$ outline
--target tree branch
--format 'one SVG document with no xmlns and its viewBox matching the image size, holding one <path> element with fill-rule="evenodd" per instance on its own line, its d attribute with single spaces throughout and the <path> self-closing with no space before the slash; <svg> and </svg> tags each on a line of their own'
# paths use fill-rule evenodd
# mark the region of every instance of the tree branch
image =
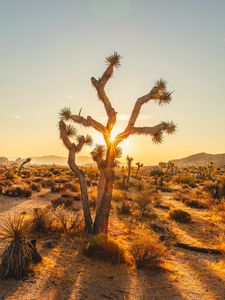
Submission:
<svg viewBox="0 0 225 300">
<path fill-rule="evenodd" d="M 165 132 L 169 134 L 170 134 L 174 133 L 176 126 L 171 122 L 162 122 L 152 127 L 133 127 L 125 129 L 126 130 L 116 136 L 115 141 L 118 144 L 123 140 L 127 138 L 131 135 L 137 134 L 138 135 L 150 135 L 154 137 L 159 136 L 160 136 L 160 138 L 164 131 Z"/>
<path fill-rule="evenodd" d="M 72 150 L 73 149 L 75 145 L 72 143 L 71 142 L 67 134 L 66 125 L 64 121 L 62 120 L 60 120 L 59 125 L 60 137 L 62 140 L 65 146 L 68 150 Z"/>
<path fill-rule="evenodd" d="M 132 128 L 135 124 L 136 121 L 138 117 L 143 104 L 147 103 L 151 100 L 155 100 L 156 101 L 160 104 L 166 104 L 170 102 L 171 100 L 171 98 L 172 92 L 167 91 L 166 87 L 166 83 L 163 79 L 156 81 L 155 85 L 149 93 L 137 99 L 130 117 L 127 128 Z"/>
<path fill-rule="evenodd" d="M 72 120 L 76 123 L 83 125 L 85 127 L 92 127 L 104 135 L 108 136 L 109 134 L 105 126 L 99 122 L 95 120 L 91 117 L 89 116 L 86 118 L 83 117 L 78 115 L 71 115 L 70 119 Z"/>
<path fill-rule="evenodd" d="M 96 80 L 93 76 L 91 79 L 92 84 L 93 84 L 97 91 L 98 96 L 101 101 L 104 105 L 108 117 L 108 121 L 106 127 L 110 133 L 116 122 L 116 113 L 110 101 L 105 92 L 105 86 L 111 77 L 113 73 L 114 67 L 118 66 L 120 64 L 119 62 L 121 57 L 116 53 L 115 53 L 111 56 L 106 58 L 106 60 L 108 64 L 108 66 L 102 76 L 99 80 Z"/>
</svg>

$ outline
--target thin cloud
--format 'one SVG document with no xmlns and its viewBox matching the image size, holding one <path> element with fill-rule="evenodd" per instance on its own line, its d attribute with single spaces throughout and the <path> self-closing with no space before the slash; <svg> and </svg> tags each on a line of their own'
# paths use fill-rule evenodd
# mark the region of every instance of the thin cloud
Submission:
<svg viewBox="0 0 225 300">
<path fill-rule="evenodd" d="M 12 117 L 18 119 L 22 119 L 22 116 L 18 115 L 11 114 Z"/>
<path fill-rule="evenodd" d="M 66 98 L 70 100 L 74 100 L 74 97 L 73 97 L 69 95 L 65 95 L 65 99 Z"/>
</svg>

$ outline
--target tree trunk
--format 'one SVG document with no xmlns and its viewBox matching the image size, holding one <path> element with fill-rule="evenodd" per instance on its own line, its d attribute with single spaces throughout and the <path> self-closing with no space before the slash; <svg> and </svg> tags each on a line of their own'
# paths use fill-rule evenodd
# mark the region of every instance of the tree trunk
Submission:
<svg viewBox="0 0 225 300">
<path fill-rule="evenodd" d="M 96 212 L 100 204 L 101 200 L 103 196 L 106 180 L 105 179 L 104 173 L 102 168 L 99 168 L 100 171 L 98 183 L 97 198 L 96 209 Z"/>
<path fill-rule="evenodd" d="M 102 171 L 104 171 L 105 181 L 104 189 L 100 203 L 96 211 L 96 215 L 93 227 L 93 233 L 96 234 L 103 232 L 103 233 L 107 233 L 108 228 L 108 224 L 110 212 L 112 197 L 113 188 L 114 180 L 115 157 L 115 155 L 114 145 L 113 144 L 108 147 L 106 157 L 106 168 Z"/>
<path fill-rule="evenodd" d="M 75 163 L 75 152 L 70 150 L 69 152 L 68 163 L 72 171 L 78 176 L 81 192 L 81 198 L 83 209 L 84 218 L 85 224 L 85 229 L 88 233 L 92 233 L 92 218 L 91 216 L 89 203 L 87 186 L 85 178 L 83 171 L 79 169 L 77 165 Z"/>
<path fill-rule="evenodd" d="M 22 162 L 22 163 L 18 171 L 17 175 L 20 176 L 21 172 L 23 168 L 26 163 L 26 161 Z"/>
<path fill-rule="evenodd" d="M 128 185 L 129 181 L 131 172 L 131 168 L 132 167 L 128 166 L 128 170 L 127 183 Z"/>
<path fill-rule="evenodd" d="M 135 178 L 137 178 L 140 168 L 140 166 L 138 166 L 137 169 L 136 173 Z"/>
</svg>

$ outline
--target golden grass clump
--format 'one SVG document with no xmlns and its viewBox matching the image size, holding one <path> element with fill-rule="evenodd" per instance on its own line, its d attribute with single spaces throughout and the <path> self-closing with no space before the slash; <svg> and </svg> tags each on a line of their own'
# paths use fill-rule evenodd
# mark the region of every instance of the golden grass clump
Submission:
<svg viewBox="0 0 225 300">
<path fill-rule="evenodd" d="M 162 263 L 165 257 L 165 247 L 161 244 L 159 242 L 156 238 L 152 237 L 142 237 L 137 239 L 133 242 L 133 243 L 131 247 L 131 253 L 134 259 L 137 268 L 149 270 L 152 269 L 159 267 Z"/>
<path fill-rule="evenodd" d="M 98 235 L 93 237 L 84 248 L 83 251 L 86 256 L 95 258 L 110 262 L 114 265 L 116 264 L 120 264 L 124 262 L 125 262 L 125 254 L 124 250 L 117 242 L 110 238 L 105 234 L 103 233 L 98 234 Z"/>
</svg>

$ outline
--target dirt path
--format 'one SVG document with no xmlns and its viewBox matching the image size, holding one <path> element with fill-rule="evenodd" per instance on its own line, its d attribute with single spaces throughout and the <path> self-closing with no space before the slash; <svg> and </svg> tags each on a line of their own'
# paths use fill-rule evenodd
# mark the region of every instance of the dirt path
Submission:
<svg viewBox="0 0 225 300">
<path fill-rule="evenodd" d="M 41 207 L 47 205 L 54 197 L 55 199 L 55 195 L 46 190 L 41 191 L 41 192 L 33 194 L 31 198 L 13 198 L 0 195 L 0 219 L 4 218 L 2 219 L 9 217 L 7 216 L 12 216 L 16 213 L 20 213 L 24 211 L 29 212 L 27 211 L 31 211 L 34 207 Z"/>
<path fill-rule="evenodd" d="M 50 194 L 48 190 L 41 190 L 43 191 L 33 194 L 31 198 L 13 198 L 0 195 L 0 222 L 4 222 L 4 220 L 10 217 L 12 217 L 16 214 L 19 214 L 23 212 L 27 213 L 31 212 L 33 208 L 38 207 L 43 207 L 50 203 L 50 201 L 56 197 L 57 196 L 51 193 Z M 5 243 L 0 241 L 0 252 Z"/>
<path fill-rule="evenodd" d="M 171 255 L 171 265 L 175 272 L 173 282 L 181 294 L 184 299 L 225 299 L 225 264 L 224 257 L 208 254 L 202 254 L 176 248 L 173 248 Z M 162 193 L 162 200 L 164 205 L 171 207 L 184 209 L 190 213 L 192 217 L 192 222 L 189 224 L 179 224 L 168 219 L 168 211 L 161 209 L 156 209 L 157 213 L 162 221 L 166 223 L 169 229 L 176 237 L 179 242 L 188 243 L 195 246 L 210 247 L 219 247 L 219 236 L 225 227 L 220 224 L 215 224 L 206 210 L 201 210 L 188 207 L 181 202 L 174 199 L 172 193 Z"/>
</svg>

